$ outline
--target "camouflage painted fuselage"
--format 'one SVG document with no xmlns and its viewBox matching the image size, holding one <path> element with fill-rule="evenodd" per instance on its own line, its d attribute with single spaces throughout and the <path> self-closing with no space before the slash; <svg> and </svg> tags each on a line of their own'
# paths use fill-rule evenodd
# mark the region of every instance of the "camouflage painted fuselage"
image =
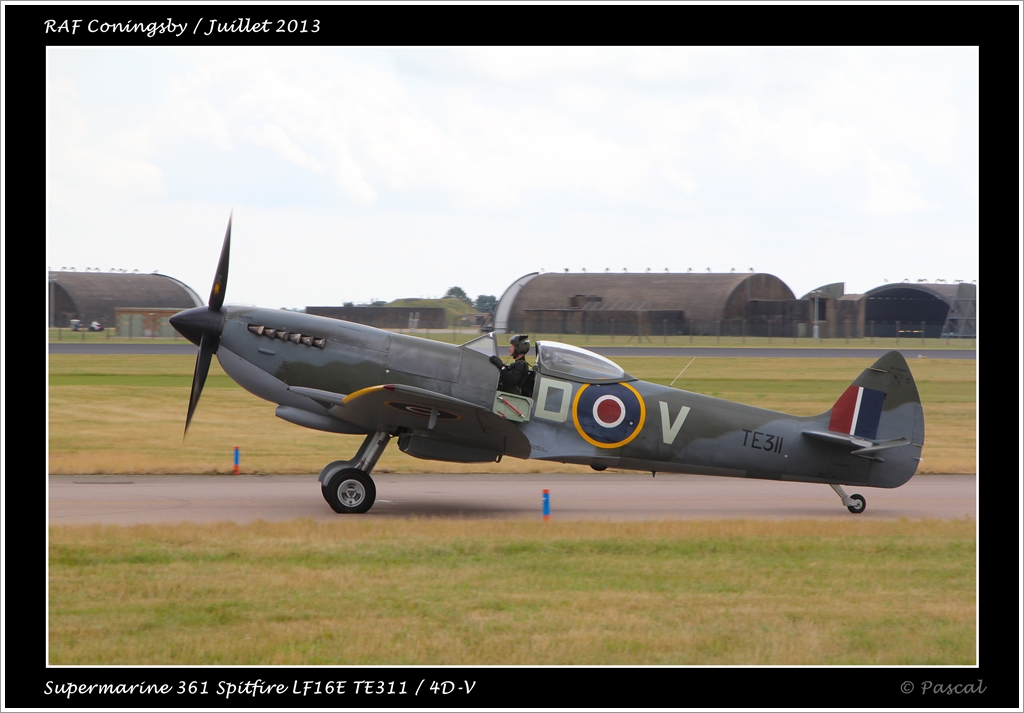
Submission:
<svg viewBox="0 0 1024 713">
<path fill-rule="evenodd" d="M 903 357 L 894 351 L 882 357 L 853 383 L 866 394 L 882 394 L 870 437 L 839 431 L 831 410 L 814 417 L 797 417 L 637 380 L 624 373 L 621 379 L 580 379 L 546 370 L 540 361 L 527 421 L 515 424 L 494 411 L 498 372 L 481 351 L 312 315 L 259 308 L 227 307 L 217 355 L 225 371 L 248 391 L 279 405 L 278 416 L 302 426 L 343 433 L 387 432 L 418 444 L 406 451 L 415 456 L 467 462 L 492 460 L 505 456 L 639 470 L 887 487 L 903 485 L 914 474 L 924 441 L 923 417 L 916 386 Z M 864 414 L 871 407 L 864 396 Z"/>
</svg>

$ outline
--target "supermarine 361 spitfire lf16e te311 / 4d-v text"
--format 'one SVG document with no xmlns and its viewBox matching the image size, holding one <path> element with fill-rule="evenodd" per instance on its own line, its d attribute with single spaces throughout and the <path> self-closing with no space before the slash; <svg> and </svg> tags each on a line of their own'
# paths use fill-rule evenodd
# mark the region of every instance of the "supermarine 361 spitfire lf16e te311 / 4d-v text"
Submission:
<svg viewBox="0 0 1024 713">
<path fill-rule="evenodd" d="M 175 329 L 199 347 L 186 422 L 188 429 L 215 353 L 225 372 L 245 389 L 277 406 L 276 415 L 293 424 L 329 432 L 366 435 L 353 459 L 329 463 L 318 476 L 325 500 L 339 514 L 369 511 L 377 495 L 370 473 L 390 440 L 397 439 L 400 450 L 418 458 L 457 462 L 494 462 L 505 456 L 653 472 L 670 472 L 820 483 L 831 486 L 851 513 L 864 512 L 866 502 L 862 494 L 847 495 L 842 486 L 893 488 L 904 484 L 915 474 L 924 441 L 923 414 L 916 385 L 903 355 L 893 350 L 875 361 L 839 397 L 831 409 L 817 416 L 798 417 L 637 380 L 609 359 L 578 347 L 548 340 L 537 343 L 534 371 L 519 383 L 518 392 L 498 390 L 501 373 L 491 361 L 500 351 L 492 333 L 458 346 L 309 314 L 223 304 L 228 272 L 231 224 L 230 219 L 208 306 L 186 310 L 170 318 Z M 517 355 L 529 347 L 525 335 L 512 346 Z"/>
</svg>

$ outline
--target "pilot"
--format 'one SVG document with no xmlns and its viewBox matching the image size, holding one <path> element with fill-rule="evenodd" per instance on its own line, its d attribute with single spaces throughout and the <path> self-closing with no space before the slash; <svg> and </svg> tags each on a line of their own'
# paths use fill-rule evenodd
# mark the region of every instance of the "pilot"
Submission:
<svg viewBox="0 0 1024 713">
<path fill-rule="evenodd" d="M 498 390 L 516 394 L 520 393 L 520 389 L 531 373 L 531 368 L 525 358 L 531 346 L 528 335 L 516 335 L 510 340 L 509 353 L 513 358 L 512 364 L 504 364 L 498 356 L 490 356 L 490 362 L 500 369 L 500 374 L 498 386 Z"/>
</svg>

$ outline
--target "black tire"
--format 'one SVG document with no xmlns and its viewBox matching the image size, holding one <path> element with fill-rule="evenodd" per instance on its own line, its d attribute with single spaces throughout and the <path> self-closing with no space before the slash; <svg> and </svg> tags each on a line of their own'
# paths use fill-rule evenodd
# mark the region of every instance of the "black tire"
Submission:
<svg viewBox="0 0 1024 713">
<path fill-rule="evenodd" d="M 376 495 L 375 484 L 369 475 L 359 470 L 350 468 L 337 471 L 322 488 L 322 493 L 325 499 L 335 512 L 344 514 L 351 513 L 366 513 L 374 503 Z"/>
<path fill-rule="evenodd" d="M 325 500 L 328 504 L 332 504 L 331 498 L 328 493 L 328 489 L 324 485 L 325 482 L 329 482 L 331 480 L 333 471 L 343 469 L 347 462 L 339 460 L 327 464 L 321 471 L 318 479 L 322 484 L 322 494 Z"/>
<path fill-rule="evenodd" d="M 861 494 L 853 494 L 849 498 L 854 501 L 854 504 L 847 506 L 849 511 L 852 513 L 857 514 L 863 513 L 866 508 L 866 499 Z"/>
</svg>

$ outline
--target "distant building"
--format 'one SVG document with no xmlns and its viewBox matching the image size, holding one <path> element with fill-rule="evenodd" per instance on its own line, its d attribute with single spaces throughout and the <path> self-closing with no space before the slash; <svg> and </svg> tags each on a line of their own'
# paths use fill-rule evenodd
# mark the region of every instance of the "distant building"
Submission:
<svg viewBox="0 0 1024 713">
<path fill-rule="evenodd" d="M 760 273 L 574 273 L 531 273 L 516 280 L 502 295 L 486 328 L 502 332 L 655 336 L 674 334 L 737 336 L 813 337 L 815 325 L 821 338 L 908 337 L 976 337 L 976 289 L 972 283 L 902 283 L 879 286 L 862 294 L 845 294 L 845 282 L 825 284 L 797 299 L 786 284 L 773 275 Z"/>
<path fill-rule="evenodd" d="M 922 336 L 930 338 L 975 338 L 977 334 L 976 327 L 976 285 L 969 283 L 895 283 L 877 287 L 865 293 L 864 319 L 868 329 L 874 328 L 874 336 L 895 336 L 898 330 L 902 336 Z"/>
<path fill-rule="evenodd" d="M 143 337 L 180 338 L 180 336 L 170 323 L 170 317 L 182 310 L 174 308 L 145 308 L 119 307 L 115 313 L 116 324 L 104 326 L 116 326 L 116 336 L 121 337 L 134 338 Z"/>
<path fill-rule="evenodd" d="M 886 283 L 861 294 L 844 294 L 844 283 L 835 283 L 818 288 L 800 298 L 813 301 L 817 297 L 819 316 L 823 327 L 821 336 L 839 338 L 885 337 L 932 338 L 976 338 L 976 285 L 969 283 Z"/>
<path fill-rule="evenodd" d="M 488 323 L 491 317 L 491 313 L 483 312 L 481 313 L 475 313 L 465 314 L 458 317 L 459 324 L 462 326 L 482 326 Z"/>
<path fill-rule="evenodd" d="M 187 285 L 169 276 L 157 274 L 51 271 L 49 275 L 50 305 L 50 326 L 68 327 L 71 319 L 77 319 L 86 324 L 96 321 L 105 327 L 115 327 L 117 312 L 122 309 L 140 314 L 149 311 L 170 313 L 203 305 L 202 299 Z"/>
<path fill-rule="evenodd" d="M 646 335 L 691 334 L 806 336 L 811 318 L 810 302 L 797 300 L 789 287 L 776 276 L 761 273 L 533 273 L 516 280 L 500 298 L 490 325 L 497 332 Z"/>
<path fill-rule="evenodd" d="M 447 327 L 446 310 L 442 307 L 404 307 L 358 306 L 343 307 L 327 306 L 306 306 L 306 313 L 387 329 L 438 329 Z"/>
</svg>

